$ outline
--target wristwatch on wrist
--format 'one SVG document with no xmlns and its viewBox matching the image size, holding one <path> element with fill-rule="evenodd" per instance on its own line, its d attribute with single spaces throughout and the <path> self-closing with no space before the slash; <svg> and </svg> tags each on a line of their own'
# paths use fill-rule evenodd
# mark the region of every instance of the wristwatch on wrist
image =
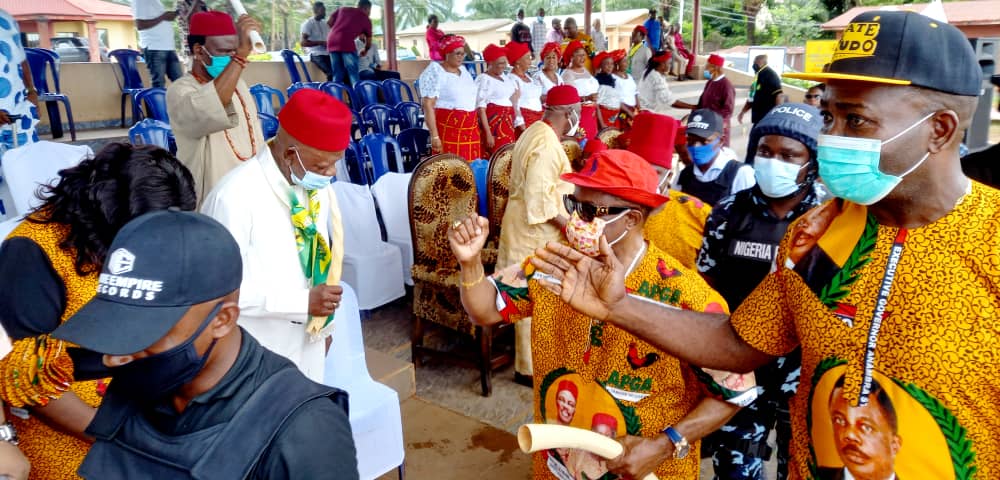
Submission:
<svg viewBox="0 0 1000 480">
<path fill-rule="evenodd" d="M 0 425 L 0 440 L 7 442 L 16 446 L 20 443 L 14 426 L 9 422 Z"/>
<path fill-rule="evenodd" d="M 690 450 L 690 445 L 685 437 L 672 427 L 669 427 L 662 431 L 670 439 L 674 446 L 673 459 L 682 459 L 686 457 Z"/>
</svg>

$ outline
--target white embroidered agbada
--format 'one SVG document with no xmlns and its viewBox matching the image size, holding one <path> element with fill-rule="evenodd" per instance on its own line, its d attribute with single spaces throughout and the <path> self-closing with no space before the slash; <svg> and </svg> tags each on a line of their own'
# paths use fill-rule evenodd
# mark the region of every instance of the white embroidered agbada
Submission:
<svg viewBox="0 0 1000 480">
<path fill-rule="evenodd" d="M 302 187 L 290 185 L 278 168 L 269 148 L 265 144 L 255 157 L 240 165 L 224 176 L 203 201 L 201 212 L 216 219 L 232 233 L 240 247 L 244 265 L 239 304 L 241 311 L 238 323 L 267 348 L 291 360 L 312 380 L 322 383 L 324 375 L 325 341 L 312 341 L 307 333 L 310 281 L 304 273 L 299 257 L 291 216 L 290 194 L 296 195 L 300 204 L 308 206 L 308 195 Z M 320 211 L 317 217 L 318 233 L 329 242 L 332 256 L 330 271 L 340 271 L 343 257 L 343 234 L 339 208 L 333 188 L 328 186 L 319 194 Z"/>
</svg>

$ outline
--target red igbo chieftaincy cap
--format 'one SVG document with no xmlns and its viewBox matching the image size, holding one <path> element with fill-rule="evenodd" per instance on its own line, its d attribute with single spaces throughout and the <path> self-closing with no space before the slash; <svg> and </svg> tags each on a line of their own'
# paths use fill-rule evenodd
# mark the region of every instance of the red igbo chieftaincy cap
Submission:
<svg viewBox="0 0 1000 480">
<path fill-rule="evenodd" d="M 549 53 L 554 51 L 559 58 L 561 55 L 561 45 L 557 42 L 547 42 L 543 47 L 541 53 L 540 58 L 544 59 Z"/>
<path fill-rule="evenodd" d="M 510 63 L 513 63 L 521 59 L 525 55 L 530 53 L 530 49 L 527 44 L 519 42 L 509 42 L 506 46 L 506 55 Z"/>
<path fill-rule="evenodd" d="M 563 62 L 567 65 L 569 65 L 572 58 L 576 51 L 580 49 L 585 49 L 583 43 L 578 40 L 572 40 L 566 47 L 563 51 Z"/>
<path fill-rule="evenodd" d="M 236 35 L 237 33 L 235 25 L 231 17 L 226 13 L 219 11 L 207 11 L 197 13 L 191 16 L 190 23 L 189 34 L 197 36 L 215 36 Z"/>
<path fill-rule="evenodd" d="M 603 141 L 596 137 L 587 141 L 583 150 L 583 155 L 585 159 L 592 155 L 608 150 L 607 146 Z"/>
<path fill-rule="evenodd" d="M 459 36 L 455 35 L 451 35 L 444 38 L 442 41 L 440 50 L 441 50 L 442 55 L 446 55 L 455 50 L 464 47 L 465 43 L 464 37 Z"/>
<path fill-rule="evenodd" d="M 563 106 L 581 103 L 581 100 L 575 87 L 563 84 L 555 86 L 550 89 L 546 96 L 546 105 L 551 106 Z"/>
<path fill-rule="evenodd" d="M 679 124 L 677 120 L 669 116 L 643 111 L 635 116 L 629 136 L 631 140 L 628 145 L 627 150 L 640 156 L 650 163 L 667 169 L 671 168 L 674 149 L 673 144 Z"/>
<path fill-rule="evenodd" d="M 595 413 L 592 418 L 591 427 L 593 429 L 601 425 L 609 427 L 612 432 L 616 432 L 617 430 L 618 422 L 616 418 L 608 414 L 604 413 Z"/>
<path fill-rule="evenodd" d="M 640 205 L 655 208 L 666 202 L 668 198 L 657 193 L 659 179 L 654 169 L 645 159 L 629 151 L 612 149 L 594 154 L 587 161 L 579 173 L 570 173 L 561 175 L 561 179 L 577 186 L 594 189 Z"/>
<path fill-rule="evenodd" d="M 352 116 L 348 107 L 332 96 L 319 90 L 309 89 L 300 89 L 293 94 L 278 115 L 281 128 L 299 142 L 322 151 L 330 152 L 343 151 L 347 148 L 350 138 Z"/>
<path fill-rule="evenodd" d="M 708 58 L 707 62 L 710 64 L 721 67 L 724 65 L 725 61 L 723 57 L 719 55 L 715 54 L 711 54 Z"/>
<path fill-rule="evenodd" d="M 562 380 L 558 385 L 557 389 L 557 393 L 563 391 L 569 391 L 576 399 L 578 396 L 578 388 L 574 382 L 567 380 Z"/>
<path fill-rule="evenodd" d="M 648 35 L 648 32 L 646 28 L 642 25 L 637 25 L 633 30 L 633 32 L 640 32 L 644 35 Z"/>
</svg>

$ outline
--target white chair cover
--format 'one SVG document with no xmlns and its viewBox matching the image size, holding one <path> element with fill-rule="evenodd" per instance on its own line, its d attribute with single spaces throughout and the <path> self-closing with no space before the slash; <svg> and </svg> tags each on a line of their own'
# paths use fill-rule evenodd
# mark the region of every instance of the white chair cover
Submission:
<svg viewBox="0 0 1000 480">
<path fill-rule="evenodd" d="M 413 256 L 412 238 L 410 228 L 408 209 L 408 192 L 409 184 L 412 174 L 403 174 L 392 172 L 388 172 L 378 179 L 371 188 L 372 193 L 377 201 L 387 233 L 388 242 L 398 247 L 402 255 L 403 276 L 405 284 L 413 286 L 412 274 Z"/>
<path fill-rule="evenodd" d="M 0 250 L 3 246 L 3 243 L 6 238 L 22 221 L 24 217 L 18 216 L 14 216 L 14 217 L 0 223 Z"/>
<path fill-rule="evenodd" d="M 87 146 L 78 146 L 46 141 L 41 141 L 7 151 L 4 155 L 2 162 L 3 180 L 8 185 L 17 214 L 24 215 L 42 203 L 35 195 L 40 185 L 46 185 L 57 179 L 60 170 L 74 166 L 84 159 L 93 156 L 93 151 Z"/>
<path fill-rule="evenodd" d="M 402 273 L 402 262 L 399 248 L 391 244 L 382 241 L 375 210 L 374 201 L 368 186 L 357 185 L 345 182 L 334 182 L 333 186 L 336 192 L 341 213 L 344 237 L 344 254 L 342 280 L 357 287 L 360 309 L 370 310 L 390 302 L 405 295 Z"/>
<path fill-rule="evenodd" d="M 401 416 L 398 395 L 394 390 L 372 379 L 367 368 L 357 297 L 349 284 L 342 283 L 343 293 L 340 305 L 335 314 L 335 326 L 332 337 L 332 343 L 326 360 L 324 383 L 347 391 L 349 395 L 350 421 L 357 454 L 359 472 L 361 480 L 370 480 L 385 474 L 403 463 L 404 453 Z"/>
</svg>

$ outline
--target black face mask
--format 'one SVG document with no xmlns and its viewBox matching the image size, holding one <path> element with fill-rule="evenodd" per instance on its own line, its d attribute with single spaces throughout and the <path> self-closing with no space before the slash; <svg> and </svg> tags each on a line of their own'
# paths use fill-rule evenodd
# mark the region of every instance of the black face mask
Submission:
<svg viewBox="0 0 1000 480">
<path fill-rule="evenodd" d="M 202 369 L 214 347 L 217 339 L 214 339 L 204 355 L 199 356 L 193 344 L 222 307 L 222 301 L 214 308 L 195 333 L 183 343 L 169 350 L 136 360 L 122 366 L 111 368 L 112 384 L 116 390 L 137 400 L 149 402 L 161 399 L 195 378 Z"/>
<path fill-rule="evenodd" d="M 760 65 L 754 64 L 752 67 L 754 72 L 756 73 L 760 71 L 762 67 Z"/>
</svg>

